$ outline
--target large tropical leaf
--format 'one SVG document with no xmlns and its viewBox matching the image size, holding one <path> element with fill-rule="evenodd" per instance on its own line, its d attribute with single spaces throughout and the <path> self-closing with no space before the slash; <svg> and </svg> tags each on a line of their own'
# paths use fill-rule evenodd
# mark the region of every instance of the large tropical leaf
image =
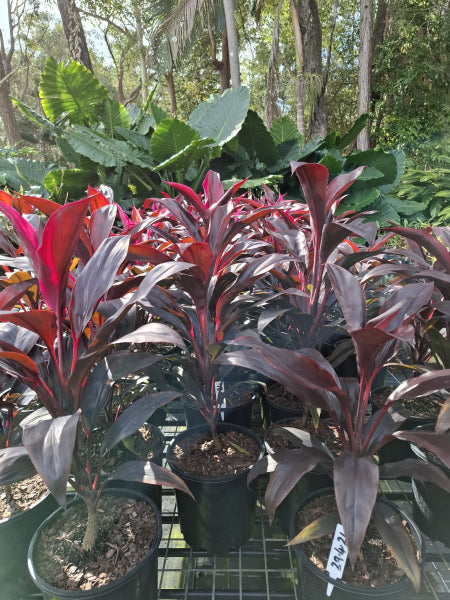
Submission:
<svg viewBox="0 0 450 600">
<path fill-rule="evenodd" d="M 212 96 L 209 100 L 200 104 L 191 114 L 188 123 L 203 138 L 210 138 L 214 140 L 216 144 L 222 146 L 228 141 L 235 137 L 240 130 L 248 112 L 250 97 L 248 88 L 241 86 L 233 90 L 228 89 L 221 96 L 217 95 Z"/>
<path fill-rule="evenodd" d="M 104 101 L 109 95 L 107 90 L 86 67 L 75 61 L 70 61 L 66 64 L 62 63 L 58 64 L 54 58 L 48 57 L 41 78 L 39 90 L 39 95 L 44 113 L 51 122 L 67 120 L 72 124 L 96 124 L 102 111 Z"/>
<path fill-rule="evenodd" d="M 270 129 L 270 134 L 276 146 L 278 146 L 287 141 L 295 140 L 299 141 L 299 133 L 295 125 L 288 116 L 283 116 L 275 121 L 272 125 Z"/>
<path fill-rule="evenodd" d="M 164 170 L 169 171 L 174 171 L 180 169 L 185 169 L 198 160 L 204 159 L 217 158 L 220 154 L 220 148 L 217 147 L 211 139 L 205 138 L 207 139 L 195 139 L 177 153 L 153 168 L 156 171 Z"/>
<path fill-rule="evenodd" d="M 272 137 L 266 128 L 261 118 L 254 111 L 249 110 L 238 136 L 240 144 L 243 146 L 252 160 L 258 160 L 268 166 L 275 164 L 279 159 L 278 151 Z"/>
<path fill-rule="evenodd" d="M 48 172 L 44 178 L 43 183 L 48 191 L 62 203 L 68 198 L 74 200 L 85 196 L 89 185 L 97 185 L 99 182 L 99 175 L 94 171 L 79 169 L 70 169 L 62 168 L 60 169 L 53 169 Z"/>
<path fill-rule="evenodd" d="M 187 124 L 175 118 L 167 118 L 160 123 L 154 132 L 151 138 L 150 147 L 153 159 L 158 163 L 164 162 L 181 152 L 193 142 L 200 139 L 199 134 Z"/>
<path fill-rule="evenodd" d="M 353 169 L 359 166 L 374 167 L 377 172 L 373 172 L 377 187 L 380 186 L 392 185 L 397 179 L 398 173 L 398 169 L 396 156 L 392 153 L 388 153 L 381 150 L 368 150 L 363 152 L 353 153 L 347 159 L 345 165 L 345 169 Z M 353 191 L 367 186 L 367 181 L 360 180 L 354 184 Z M 368 170 L 364 177 L 368 179 L 370 171 Z M 381 178 L 379 172 L 383 173 Z"/>
<path fill-rule="evenodd" d="M 115 99 L 109 97 L 104 100 L 102 115 L 101 118 L 105 129 L 105 133 L 110 137 L 114 137 L 114 134 L 116 127 L 120 127 L 126 130 L 130 128 L 130 121 L 128 113 L 123 105 Z"/>
</svg>

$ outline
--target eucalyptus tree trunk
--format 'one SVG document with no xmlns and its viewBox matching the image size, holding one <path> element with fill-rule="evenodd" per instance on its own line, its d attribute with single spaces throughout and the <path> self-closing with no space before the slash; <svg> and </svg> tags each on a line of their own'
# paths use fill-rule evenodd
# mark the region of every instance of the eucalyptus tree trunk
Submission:
<svg viewBox="0 0 450 600">
<path fill-rule="evenodd" d="M 135 0 L 133 2 L 133 10 L 135 18 L 136 29 L 137 43 L 139 55 L 140 63 L 141 91 L 142 99 L 144 105 L 146 103 L 148 91 L 147 86 L 147 78 L 146 55 L 143 39 L 142 21 L 141 14 L 139 9 L 138 2 Z"/>
<path fill-rule="evenodd" d="M 57 0 L 57 3 L 63 25 L 65 35 L 69 47 L 69 51 L 72 59 L 80 63 L 92 72 L 93 70 L 88 49 L 85 35 L 79 12 L 74 0 Z"/>
<path fill-rule="evenodd" d="M 230 66 L 228 44 L 228 38 L 226 26 L 224 28 L 222 32 L 222 60 L 217 59 L 217 45 L 211 21 L 210 13 L 208 13 L 208 30 L 211 46 L 211 60 L 214 67 L 218 70 L 220 79 L 220 88 L 221 94 L 230 87 Z"/>
<path fill-rule="evenodd" d="M 370 111 L 371 93 L 372 46 L 373 20 L 373 0 L 361 0 L 360 5 L 360 35 L 359 56 L 358 81 L 357 114 L 359 116 Z M 357 135 L 357 148 L 360 150 L 366 150 L 370 148 L 370 120 L 368 125 Z"/>
<path fill-rule="evenodd" d="M 296 92 L 297 114 L 297 127 L 300 134 L 304 136 L 305 134 L 305 118 L 304 113 L 305 101 L 304 68 L 303 48 L 302 44 L 301 33 L 298 17 L 293 0 L 290 0 L 290 6 L 293 24 L 294 36 L 296 48 L 297 77 L 296 78 Z"/>
<path fill-rule="evenodd" d="M 2 120 L 9 145 L 17 144 L 21 139 L 15 116 L 13 104 L 10 97 L 10 79 L 11 69 L 7 73 L 5 69 L 5 64 L 7 65 L 8 61 L 3 59 L 7 57 L 4 51 L 3 38 L 1 40 L 0 65 L 0 116 Z"/>
<path fill-rule="evenodd" d="M 312 139 L 318 136 L 325 137 L 327 133 L 327 119 L 325 111 L 324 96 L 324 91 L 322 77 L 322 31 L 317 2 L 316 0 L 293 0 L 299 23 L 300 28 L 304 62 L 304 72 L 307 79 L 306 83 L 309 89 L 309 96 L 311 96 L 311 110 L 309 126 L 309 136 Z"/>
<path fill-rule="evenodd" d="M 274 121 L 281 116 L 281 111 L 278 104 L 279 88 L 279 69 L 278 58 L 280 49 L 279 44 L 280 16 L 282 7 L 284 0 L 280 0 L 278 5 L 273 29 L 272 40 L 272 47 L 268 64 L 268 71 L 266 83 L 266 90 L 264 99 L 265 105 L 265 110 L 266 124 L 269 129 Z"/>
<path fill-rule="evenodd" d="M 165 77 L 169 93 L 170 105 L 170 114 L 172 117 L 176 114 L 177 108 L 177 104 L 175 86 L 174 81 L 173 72 L 172 70 L 165 73 Z"/>
<path fill-rule="evenodd" d="M 223 0 L 223 5 L 227 30 L 229 54 L 230 70 L 232 87 L 235 88 L 241 85 L 240 71 L 239 54 L 237 30 L 234 15 L 233 0 Z"/>
</svg>

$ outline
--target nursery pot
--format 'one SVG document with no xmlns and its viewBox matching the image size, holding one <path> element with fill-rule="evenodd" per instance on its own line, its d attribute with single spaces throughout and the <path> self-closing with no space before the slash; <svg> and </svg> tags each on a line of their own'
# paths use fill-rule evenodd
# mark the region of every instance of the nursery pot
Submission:
<svg viewBox="0 0 450 600">
<path fill-rule="evenodd" d="M 416 480 L 412 478 L 413 504 L 413 516 L 420 528 L 426 535 L 432 539 L 441 541 L 450 548 L 450 494 L 441 488 L 430 482 Z M 433 464 L 441 469 L 447 476 L 450 480 L 450 470 L 441 463 L 426 454 L 418 447 L 414 444 L 411 444 L 411 449 L 415 456 L 428 464 Z M 434 430 L 433 426 L 429 425 L 417 429 L 425 430 Z"/>
<path fill-rule="evenodd" d="M 214 477 L 193 475 L 184 473 L 174 465 L 174 447 L 192 434 L 209 434 L 209 426 L 200 426 L 182 432 L 174 438 L 168 448 L 167 459 L 172 471 L 183 479 L 194 496 L 195 500 L 175 489 L 181 530 L 187 543 L 195 550 L 205 550 L 209 555 L 226 554 L 230 549 L 243 545 L 250 537 L 253 527 L 257 496 L 256 485 L 247 486 L 247 477 L 250 467 L 235 474 Z M 254 433 L 238 425 L 219 423 L 217 427 L 217 433 L 233 430 L 246 435 L 258 443 L 262 454 L 262 442 Z"/>
<path fill-rule="evenodd" d="M 264 395 L 264 403 L 266 407 L 266 410 L 269 414 L 271 423 L 275 423 L 287 419 L 297 418 L 302 416 L 304 411 L 303 406 L 300 400 L 298 400 L 298 407 L 287 407 L 277 402 L 276 398 L 270 394 L 271 386 L 269 386 Z"/>
<path fill-rule="evenodd" d="M 18 600 L 27 595 L 36 592 L 37 590 L 30 577 L 26 568 L 28 547 L 35 531 L 39 526 L 57 507 L 57 502 L 49 492 L 28 509 L 0 521 L 0 598 L 7 600 Z"/>
<path fill-rule="evenodd" d="M 105 489 L 112 488 L 134 490 L 148 497 L 154 501 L 159 510 L 161 510 L 162 496 L 162 489 L 160 485 L 155 485 L 134 481 L 114 479 L 106 484 Z M 165 438 L 163 432 L 158 427 L 151 425 L 152 429 L 158 440 L 158 445 L 156 450 L 151 459 L 157 466 L 162 466 L 163 457 L 165 445 Z"/>
<path fill-rule="evenodd" d="M 328 576 L 327 572 L 317 567 L 306 555 L 299 544 L 294 546 L 296 558 L 298 575 L 298 597 L 303 600 L 326 600 L 328 583 L 334 585 L 331 597 L 334 600 L 360 600 L 364 599 L 373 600 L 379 599 L 408 600 L 414 595 L 413 584 L 405 577 L 400 580 L 390 584 L 373 587 L 351 584 L 341 580 L 335 580 Z M 396 510 L 407 523 L 419 553 L 419 565 L 421 569 L 425 561 L 425 544 L 420 531 L 413 520 L 392 503 L 381 497 L 381 501 L 388 504 Z M 290 537 L 292 538 L 297 534 L 295 523 L 298 511 L 308 502 L 321 495 L 334 494 L 334 488 L 325 488 L 311 494 L 300 503 L 292 513 L 290 524 Z"/>
<path fill-rule="evenodd" d="M 158 529 L 156 540 L 143 560 L 126 574 L 103 586 L 87 590 L 73 590 L 61 589 L 47 583 L 37 572 L 34 559 L 37 541 L 41 533 L 49 528 L 52 524 L 64 511 L 60 508 L 47 518 L 35 533 L 31 541 L 28 551 L 28 568 L 32 579 L 40 591 L 44 600 L 95 600 L 100 598 L 104 600 L 156 600 L 158 595 L 157 584 L 158 569 L 157 565 L 158 549 L 162 535 L 162 521 L 160 512 L 153 501 L 146 496 L 134 490 L 120 489 L 105 489 L 103 494 L 140 500 L 144 501 L 151 506 L 156 516 Z M 77 497 L 71 502 L 81 502 Z"/>
</svg>

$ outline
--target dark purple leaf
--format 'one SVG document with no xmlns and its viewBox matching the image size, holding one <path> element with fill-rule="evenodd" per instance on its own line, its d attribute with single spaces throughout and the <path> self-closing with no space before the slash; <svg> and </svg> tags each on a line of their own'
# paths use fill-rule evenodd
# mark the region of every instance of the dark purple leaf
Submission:
<svg viewBox="0 0 450 600">
<path fill-rule="evenodd" d="M 379 474 L 378 465 L 368 456 L 356 456 L 345 451 L 334 460 L 334 483 L 337 506 L 346 537 L 351 565 L 354 567 L 358 553 L 367 529 L 378 492 Z"/>
<path fill-rule="evenodd" d="M 351 273 L 339 266 L 332 264 L 328 264 L 327 269 L 333 288 L 347 324 L 347 327 L 350 332 L 362 329 L 366 323 L 366 301 L 364 293 L 358 280 Z"/>
<path fill-rule="evenodd" d="M 199 269 L 202 275 L 201 279 L 204 284 L 209 280 L 211 269 L 214 259 L 213 253 L 209 245 L 205 242 L 195 242 L 182 250 L 181 257 L 184 262 L 196 265 Z"/>
<path fill-rule="evenodd" d="M 210 209 L 214 207 L 221 199 L 223 197 L 224 193 L 223 185 L 221 183 L 219 174 L 209 169 L 203 182 L 203 187 L 205 195 L 205 202 L 206 206 Z"/>
<path fill-rule="evenodd" d="M 109 480 L 113 479 L 129 481 L 136 481 L 153 485 L 160 485 L 180 490 L 195 499 L 187 486 L 181 478 L 167 469 L 161 467 L 150 461 L 131 461 L 122 464 L 112 473 L 108 477 Z"/>
<path fill-rule="evenodd" d="M 365 167 L 362 166 L 355 169 L 350 172 L 341 174 L 333 179 L 328 186 L 326 192 L 326 208 L 327 212 L 331 209 L 333 205 L 344 193 L 361 174 Z"/>
<path fill-rule="evenodd" d="M 425 448 L 436 455 L 449 469 L 450 467 L 450 437 L 445 433 L 440 433 L 421 431 L 413 431 L 404 430 L 393 433 L 393 434 L 397 439 L 409 441 Z"/>
<path fill-rule="evenodd" d="M 157 322 L 153 322 L 142 326 L 134 331 L 113 341 L 113 344 L 124 343 L 163 343 L 172 344 L 186 350 L 185 343 L 179 334 L 172 328 L 162 323 Z"/>
<path fill-rule="evenodd" d="M 23 480 L 34 475 L 36 471 L 31 461 L 27 451 L 23 446 L 15 446 L 0 449 L 0 486 L 6 485 L 12 483 Z"/>
<path fill-rule="evenodd" d="M 321 263 L 325 263 L 330 255 L 345 238 L 358 236 L 367 240 L 370 244 L 375 238 L 377 227 L 375 222 L 365 224 L 361 224 L 358 220 L 354 222 L 344 223 L 331 222 L 325 224 L 322 237 L 320 249 L 320 259 Z"/>
<path fill-rule="evenodd" d="M 79 418 L 79 412 L 71 415 L 54 418 L 24 428 L 22 437 L 24 445 L 37 471 L 41 476 L 50 491 L 61 506 L 66 507 L 66 488 L 71 468 L 73 452 Z"/>
<path fill-rule="evenodd" d="M 399 385 L 390 395 L 387 400 L 389 402 L 405 398 L 415 398 L 427 395 L 449 387 L 450 387 L 450 369 L 443 369 L 445 370 L 434 371 L 430 371 L 418 377 L 408 379 Z"/>
<path fill-rule="evenodd" d="M 37 283 L 37 279 L 31 278 L 23 281 L 15 282 L 8 285 L 0 292 L 0 310 L 6 310 L 12 308 L 28 289 Z"/>
<path fill-rule="evenodd" d="M 430 254 L 436 258 L 442 269 L 449 273 L 450 269 L 450 255 L 445 245 L 440 242 L 431 234 L 423 230 L 411 228 L 395 227 L 384 228 L 385 231 L 390 231 L 403 236 L 414 241 L 415 242 L 426 249 Z"/>
<path fill-rule="evenodd" d="M 279 452 L 271 457 L 277 462 L 277 466 L 271 476 L 265 495 L 265 504 L 270 523 L 272 523 L 275 516 L 276 509 L 303 476 L 314 468 L 323 460 L 329 461 L 328 455 L 324 452 L 315 448 L 302 447 L 298 449 L 292 449 Z"/>
<path fill-rule="evenodd" d="M 326 167 L 317 163 L 305 163 L 291 162 L 291 170 L 296 173 L 301 185 L 306 202 L 308 205 L 310 213 L 311 225 L 314 233 L 318 236 L 320 236 L 326 221 L 326 198 L 329 173 Z"/>
<path fill-rule="evenodd" d="M 363 440 L 371 433 L 370 441 L 367 447 L 367 452 L 371 452 L 378 448 L 391 439 L 391 434 L 399 428 L 401 424 L 405 421 L 407 417 L 403 415 L 392 407 L 390 407 L 382 417 L 379 411 L 375 412 L 365 424 L 363 434 Z M 371 431 L 374 426 L 372 434 Z"/>
<path fill-rule="evenodd" d="M 372 517 L 375 525 L 384 542 L 395 558 L 399 566 L 414 585 L 415 591 L 419 593 L 421 575 L 416 556 L 416 550 L 409 532 L 403 524 L 403 517 L 391 506 L 382 502 L 377 502 L 374 508 Z"/>
<path fill-rule="evenodd" d="M 259 459 L 257 461 L 253 466 L 250 471 L 247 478 L 247 484 L 250 485 L 252 481 L 258 477 L 259 475 L 268 473 L 274 471 L 277 465 L 277 461 L 272 457 L 274 456 L 267 454 L 269 455 L 265 455 Z"/>
<path fill-rule="evenodd" d="M 104 240 L 109 237 L 117 214 L 117 206 L 110 204 L 98 208 L 94 211 L 89 222 L 90 238 L 93 248 L 97 249 Z"/>
<path fill-rule="evenodd" d="M 412 477 L 417 480 L 430 482 L 440 487 L 450 494 L 450 479 L 440 468 L 431 463 L 419 459 L 409 458 L 392 463 L 386 463 L 380 466 L 380 478 L 385 479 L 397 479 L 401 477 Z"/>
<path fill-rule="evenodd" d="M 126 257 L 129 243 L 129 236 L 118 236 L 104 240 L 84 268 L 75 283 L 69 308 L 69 316 L 72 326 L 72 334 L 75 340 L 79 340 L 85 328 L 91 319 L 97 303 L 107 292 L 114 282 L 119 267 Z"/>
<path fill-rule="evenodd" d="M 38 246 L 38 236 L 37 232 L 29 222 L 17 211 L 3 202 L 4 201 L 0 201 L 0 212 L 3 212 L 11 222 L 17 235 L 21 245 L 24 249 L 36 272 L 38 272 L 38 263 L 36 254 Z"/>
<path fill-rule="evenodd" d="M 183 184 L 171 182 L 164 182 L 166 183 L 175 189 L 185 197 L 187 201 L 191 203 L 202 217 L 203 217 L 206 211 L 206 208 L 203 203 L 200 195 L 195 192 L 189 187 Z"/>
<path fill-rule="evenodd" d="M 132 261 L 141 261 L 148 262 L 153 265 L 155 265 L 167 262 L 172 262 L 172 259 L 167 255 L 160 251 L 156 249 L 149 243 L 144 243 L 140 244 L 131 244 L 128 249 L 127 260 Z"/>
<path fill-rule="evenodd" d="M 103 456 L 122 440 L 136 432 L 152 415 L 157 409 L 173 400 L 181 394 L 174 392 L 157 392 L 155 393 L 146 395 L 133 402 L 116 420 L 107 432 L 102 443 L 101 453 Z"/>
<path fill-rule="evenodd" d="M 14 311 L 0 311 L 0 321 L 10 322 L 34 332 L 42 338 L 47 347 L 53 349 L 54 343 L 57 333 L 57 328 L 55 315 L 52 311 L 46 310 L 31 310 L 18 312 Z"/>
</svg>

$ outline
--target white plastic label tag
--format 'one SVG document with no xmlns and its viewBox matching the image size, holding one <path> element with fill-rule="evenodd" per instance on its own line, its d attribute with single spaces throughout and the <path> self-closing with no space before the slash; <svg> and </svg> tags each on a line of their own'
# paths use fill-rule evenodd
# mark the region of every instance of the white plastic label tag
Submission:
<svg viewBox="0 0 450 600">
<path fill-rule="evenodd" d="M 215 386 L 215 390 L 216 398 L 219 399 L 221 395 L 225 394 L 224 393 L 224 382 L 220 380 L 214 382 Z M 226 407 L 226 399 L 223 397 L 220 406 L 221 409 L 220 416 L 221 421 L 224 421 L 224 410 Z"/>
<path fill-rule="evenodd" d="M 327 566 L 327 572 L 332 579 L 341 579 L 342 577 L 347 558 L 348 552 L 344 531 L 342 525 L 338 522 L 334 535 Z M 327 587 L 327 596 L 330 596 L 334 588 L 333 584 L 329 583 Z"/>
</svg>

